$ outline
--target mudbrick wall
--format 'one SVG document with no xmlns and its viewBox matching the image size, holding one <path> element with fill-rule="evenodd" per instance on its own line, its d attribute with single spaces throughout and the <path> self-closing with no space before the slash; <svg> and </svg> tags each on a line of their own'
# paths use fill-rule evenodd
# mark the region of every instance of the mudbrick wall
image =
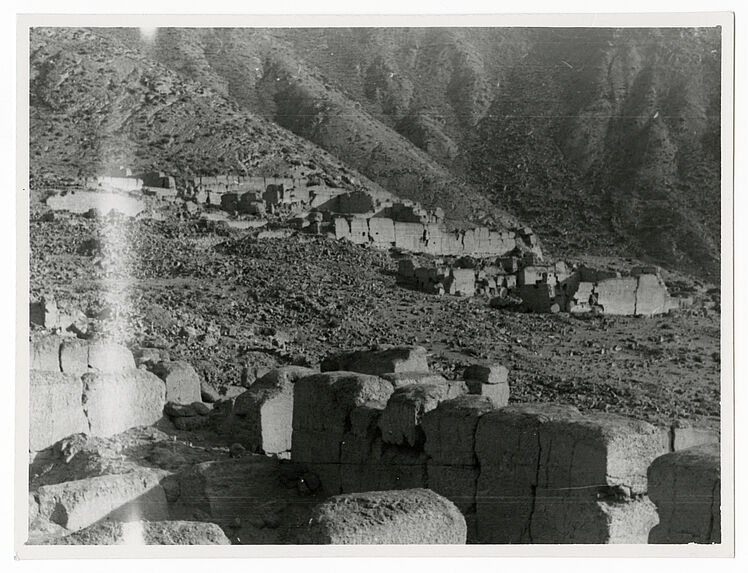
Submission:
<svg viewBox="0 0 748 573">
<path fill-rule="evenodd" d="M 474 364 L 464 371 L 464 380 L 451 381 L 429 371 L 426 349 L 418 346 L 347 352 L 327 357 L 318 371 L 293 365 L 272 370 L 229 404 L 218 431 L 251 451 L 291 460 L 307 477 L 311 474 L 324 494 L 334 497 L 318 508 L 307 542 L 342 543 L 369 542 L 383 533 L 357 507 L 381 507 L 391 539 L 410 530 L 412 542 L 547 543 L 712 543 L 720 541 L 720 463 L 718 434 L 684 425 L 665 428 L 610 413 L 583 413 L 571 406 L 543 403 L 509 404 L 509 371 L 500 364 Z M 153 357 L 149 370 L 138 367 L 128 348 L 109 342 L 48 335 L 31 340 L 30 451 L 39 452 L 74 434 L 108 437 L 133 427 L 152 425 L 165 414 L 178 421 L 207 420 L 207 416 L 185 416 L 184 410 L 198 407 L 200 382 L 190 364 Z M 68 505 L 64 526 L 74 532 L 119 507 L 141 512 L 143 504 L 159 510 L 150 519 L 165 519 L 165 494 L 155 473 L 149 479 L 109 476 L 40 487 L 36 497 L 40 512 L 52 520 L 58 507 Z M 417 509 L 426 501 L 447 527 L 428 528 L 429 516 Z M 353 511 L 362 527 L 339 528 L 336 517 Z M 432 498 L 429 490 L 447 499 L 453 506 Z M 387 510 L 398 499 L 397 513 Z M 129 499 L 141 500 L 131 509 Z"/>
<path fill-rule="evenodd" d="M 346 239 L 357 244 L 371 244 L 376 247 L 387 248 L 394 246 L 411 252 L 438 255 L 463 255 L 482 256 L 503 255 L 510 252 L 517 247 L 517 241 L 513 232 L 501 232 L 482 227 L 460 231 L 449 231 L 439 224 L 396 221 L 386 217 L 335 217 L 334 222 L 335 235 L 337 239 Z"/>
<path fill-rule="evenodd" d="M 138 367 L 130 350 L 124 346 L 107 341 L 85 340 L 70 336 L 44 335 L 31 340 L 30 371 L 30 452 L 40 452 L 73 434 L 82 433 L 92 436 L 108 437 L 134 427 L 150 425 L 162 419 L 166 402 L 191 403 L 200 400 L 200 382 L 196 372 L 189 364 L 178 361 L 159 361 L 153 367 L 153 372 Z"/>
<path fill-rule="evenodd" d="M 343 354 L 325 360 L 319 373 L 287 371 L 241 399 L 243 412 L 273 412 L 258 423 L 242 418 L 249 446 L 264 452 L 263 439 L 277 456 L 290 454 L 292 460 L 317 476 L 326 495 L 389 490 L 427 488 L 451 500 L 466 518 L 468 541 L 486 543 L 654 543 L 712 542 L 718 539 L 719 505 L 719 464 L 718 445 L 703 445 L 719 437 L 686 427 L 664 428 L 618 415 L 599 413 L 580 413 L 575 407 L 544 403 L 508 405 L 509 391 L 506 368 L 500 365 L 476 365 L 466 370 L 464 381 L 449 381 L 428 371 L 425 350 L 419 346 Z M 692 504 L 695 495 L 701 504 Z"/>
</svg>

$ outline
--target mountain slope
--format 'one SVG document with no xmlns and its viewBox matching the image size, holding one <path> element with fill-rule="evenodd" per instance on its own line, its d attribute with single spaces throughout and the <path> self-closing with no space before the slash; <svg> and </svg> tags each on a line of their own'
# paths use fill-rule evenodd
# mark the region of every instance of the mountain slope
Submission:
<svg viewBox="0 0 748 573">
<path fill-rule="evenodd" d="M 490 184 L 493 197 L 542 231 L 548 243 L 566 244 L 571 236 L 582 250 L 617 249 L 715 278 L 719 277 L 720 213 L 720 183 L 719 38 L 717 30 L 598 30 L 593 33 L 570 29 L 544 33 L 522 65 L 516 67 L 507 79 L 506 86 L 481 123 L 466 153 L 467 171 L 474 180 Z"/>
<path fill-rule="evenodd" d="M 166 117 L 181 109 L 180 124 L 200 118 L 190 140 L 170 141 L 175 127 L 164 130 L 152 119 L 137 134 L 135 148 L 158 159 L 165 156 L 181 170 L 224 169 L 230 164 L 241 170 L 272 169 L 278 141 L 289 141 L 286 164 L 311 143 L 325 149 L 347 165 L 393 193 L 445 209 L 455 225 L 467 221 L 510 226 L 521 220 L 532 225 L 552 254 L 634 256 L 719 281 L 720 229 L 720 29 L 535 29 L 531 28 L 255 29 L 164 29 L 149 43 L 134 29 L 94 29 L 95 41 L 127 46 L 130 54 L 187 89 L 183 96 L 194 102 L 159 102 Z M 251 125 L 237 129 L 226 117 L 246 117 Z M 111 130 L 106 149 L 115 148 L 122 131 Z M 265 132 L 242 140 L 236 133 L 253 133 L 256 128 Z M 112 94 L 101 86 L 97 98 L 112 99 Z M 123 97 L 117 105 L 125 109 L 133 102 Z M 220 165 L 212 165 L 209 156 L 220 157 Z M 346 169 L 330 158 L 336 169 Z"/>
<path fill-rule="evenodd" d="M 277 125 L 242 109 L 233 101 L 214 90 L 184 78 L 123 45 L 116 38 L 83 29 L 46 28 L 32 30 L 30 89 L 31 116 L 30 129 L 31 179 L 36 186 L 60 177 L 88 176 L 121 165 L 142 169 L 159 169 L 182 176 L 199 174 L 242 173 L 266 175 L 316 175 L 332 185 L 351 188 L 362 186 L 380 190 L 377 185 L 349 169 L 337 159 Z"/>
</svg>

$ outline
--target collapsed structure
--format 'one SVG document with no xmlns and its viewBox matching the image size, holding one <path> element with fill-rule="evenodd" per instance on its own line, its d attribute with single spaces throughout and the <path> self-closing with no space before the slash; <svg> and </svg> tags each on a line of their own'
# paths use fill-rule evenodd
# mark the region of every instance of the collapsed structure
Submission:
<svg viewBox="0 0 748 573">
<path fill-rule="evenodd" d="M 610 413 L 583 413 L 571 406 L 543 403 L 509 404 L 509 371 L 500 364 L 475 364 L 464 371 L 464 380 L 449 381 L 430 371 L 424 347 L 398 347 L 341 353 L 323 361 L 322 371 L 287 366 L 268 373 L 241 396 L 210 408 L 194 397 L 200 381 L 186 374 L 189 365 L 159 362 L 158 376 L 134 368 L 134 356 L 121 346 L 51 336 L 32 343 L 32 386 L 31 449 L 36 457 L 55 447 L 72 459 L 68 444 L 76 433 L 109 436 L 135 426 L 151 425 L 164 416 L 182 430 L 206 429 L 211 422 L 239 449 L 266 454 L 194 464 L 178 472 L 149 468 L 43 485 L 30 498 L 31 518 L 56 525 L 59 543 L 85 543 L 87 538 L 119 540 L 126 523 L 150 522 L 160 538 L 168 539 L 173 528 L 186 528 L 204 542 L 226 543 L 225 537 L 198 522 L 181 522 L 176 508 L 184 506 L 230 531 L 237 519 L 254 524 L 270 499 L 285 499 L 290 494 L 279 483 L 277 458 L 290 458 L 302 486 L 332 497 L 317 507 L 295 541 L 302 543 L 635 543 L 720 542 L 720 480 L 718 434 L 678 427 L 665 428 Z"/>
<path fill-rule="evenodd" d="M 450 256 L 502 256 L 516 251 L 531 252 L 542 258 L 539 242 L 529 227 L 499 230 L 480 227 L 451 231 L 445 224 L 445 215 L 442 209 L 427 210 L 418 204 L 383 191 L 331 187 L 317 178 L 245 176 L 233 175 L 201 176 L 178 180 L 161 172 L 147 172 L 134 176 L 129 169 L 121 169 L 85 180 L 82 189 L 72 189 L 49 197 L 46 203 L 53 209 L 84 213 L 93 208 L 104 213 L 115 210 L 131 216 L 137 216 L 148 211 L 151 199 L 159 201 L 182 201 L 188 206 L 218 209 L 234 217 L 264 217 L 269 214 L 283 216 L 298 228 L 316 234 L 327 233 L 338 239 L 385 249 L 392 247 L 416 253 Z M 243 221 L 230 220 L 240 226 Z"/>
<path fill-rule="evenodd" d="M 449 263 L 438 260 L 421 266 L 411 258 L 399 260 L 398 279 L 400 283 L 432 294 L 455 294 L 463 296 L 483 295 L 495 297 L 492 302 L 498 306 L 509 306 L 514 302 L 533 312 L 561 312 L 582 313 L 597 312 L 615 315 L 652 315 L 665 313 L 688 302 L 670 297 L 659 268 L 654 266 L 641 266 L 632 268 L 628 276 L 622 276 L 620 272 L 593 269 L 585 266 L 571 267 L 564 262 L 544 263 L 531 253 L 521 256 L 512 255 L 481 260 L 463 257 Z"/>
</svg>

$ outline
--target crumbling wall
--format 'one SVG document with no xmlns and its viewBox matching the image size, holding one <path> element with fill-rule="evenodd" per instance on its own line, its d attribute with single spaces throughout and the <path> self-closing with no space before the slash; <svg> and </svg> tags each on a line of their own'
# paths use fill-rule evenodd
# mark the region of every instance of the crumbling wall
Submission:
<svg viewBox="0 0 748 573">
<path fill-rule="evenodd" d="M 135 426 L 150 425 L 161 419 L 166 399 L 165 383 L 150 372 L 136 368 L 133 356 L 127 348 L 117 344 L 100 341 L 91 341 L 52 335 L 33 340 L 31 344 L 30 400 L 29 440 L 31 452 L 44 450 L 67 436 L 78 433 L 107 437 Z"/>
<path fill-rule="evenodd" d="M 119 176 L 112 176 L 102 175 L 94 178 L 88 182 L 88 186 L 95 187 L 107 190 L 122 191 L 137 191 L 141 189 L 143 185 L 143 180 L 135 177 Z"/>
<path fill-rule="evenodd" d="M 47 198 L 45 202 L 49 208 L 56 211 L 60 210 L 80 214 L 86 213 L 92 209 L 98 210 L 101 214 L 105 215 L 112 211 L 116 211 L 127 216 L 135 216 L 146 208 L 145 202 L 137 197 L 123 193 L 104 191 L 92 191 L 78 190 L 60 194 L 54 194 Z"/>
<path fill-rule="evenodd" d="M 669 453 L 655 459 L 648 470 L 649 494 L 657 507 L 660 518 L 659 524 L 650 531 L 649 543 L 721 543 L 721 508 L 720 448 L 718 443 L 709 443 Z"/>
<path fill-rule="evenodd" d="M 600 413 L 581 414 L 575 407 L 550 404 L 509 405 L 508 370 L 499 364 L 475 364 L 465 371 L 466 382 L 449 382 L 429 374 L 381 373 L 393 364 L 372 368 L 373 357 L 361 351 L 346 365 L 375 373 L 327 372 L 328 380 L 314 375 L 295 384 L 292 459 L 319 476 L 327 493 L 340 493 L 427 487 L 451 500 L 465 515 L 470 539 L 486 543 L 647 543 L 658 520 L 657 508 L 648 497 L 652 473 L 665 476 L 652 497 L 659 503 L 684 505 L 686 501 L 673 501 L 671 477 L 677 475 L 673 464 L 653 463 L 675 446 L 691 440 L 714 440 L 708 432 L 675 435 L 676 428 L 663 428 L 619 415 Z M 347 391 L 333 390 L 336 379 L 351 379 Z M 378 390 L 365 392 L 364 385 Z M 337 366 L 337 356 L 328 365 Z"/>
<path fill-rule="evenodd" d="M 396 247 L 410 252 L 437 255 L 459 256 L 463 255 L 480 256 L 489 256 L 504 255 L 515 249 L 517 244 L 514 234 L 510 232 L 500 232 L 481 227 L 462 231 L 449 231 L 440 223 L 419 221 L 419 217 L 429 221 L 439 220 L 429 216 L 407 217 L 403 220 L 379 215 L 371 217 L 333 217 L 336 238 L 349 240 L 357 244 L 370 244 L 382 248 Z"/>
</svg>

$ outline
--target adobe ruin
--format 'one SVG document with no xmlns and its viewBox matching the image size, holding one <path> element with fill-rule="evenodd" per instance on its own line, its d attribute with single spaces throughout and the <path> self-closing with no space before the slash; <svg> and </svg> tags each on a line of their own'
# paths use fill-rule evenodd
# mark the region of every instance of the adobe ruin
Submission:
<svg viewBox="0 0 748 573">
<path fill-rule="evenodd" d="M 287 507 L 309 508 L 308 496 L 315 492 L 317 503 L 305 525 L 293 530 L 293 543 L 656 543 L 719 542 L 719 435 L 676 427 L 661 427 L 610 413 L 583 413 L 571 406 L 543 403 L 510 403 L 510 372 L 502 364 L 476 363 L 466 369 L 462 380 L 447 380 L 430 371 L 424 347 L 399 347 L 349 352 L 328 356 L 320 371 L 295 366 L 272 370 L 239 396 L 204 405 L 189 364 L 162 362 L 157 354 L 139 370 L 130 351 L 112 343 L 80 341 L 69 337 L 45 336 L 32 342 L 32 413 L 30 433 L 32 459 L 63 467 L 83 467 L 74 459 L 91 435 L 105 438 L 138 427 L 169 423 L 188 432 L 219 427 L 231 445 L 229 457 L 189 465 L 174 455 L 165 441 L 151 445 L 150 459 L 166 460 L 157 468 L 122 464 L 117 472 L 48 481 L 33 490 L 28 505 L 33 539 L 38 543 L 84 544 L 94 539 L 117 544 L 128 527 L 148 531 L 151 539 L 172 539 L 178 530 L 203 543 L 225 543 L 251 530 L 257 542 L 273 543 Z"/>
</svg>

